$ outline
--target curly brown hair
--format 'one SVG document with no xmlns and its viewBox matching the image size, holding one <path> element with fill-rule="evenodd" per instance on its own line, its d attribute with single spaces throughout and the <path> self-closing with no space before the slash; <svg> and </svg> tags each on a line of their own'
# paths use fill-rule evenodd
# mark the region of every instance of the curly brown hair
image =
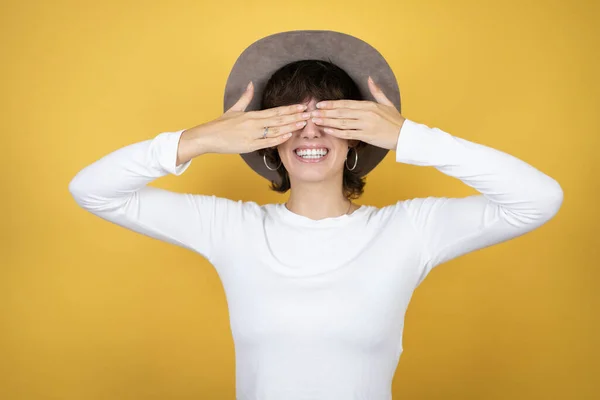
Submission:
<svg viewBox="0 0 600 400">
<path fill-rule="evenodd" d="M 320 60 L 302 60 L 287 64 L 279 69 L 272 75 L 267 83 L 262 95 L 260 108 L 264 109 L 300 103 L 313 99 L 317 101 L 346 99 L 355 100 L 363 100 L 362 94 L 354 81 L 344 70 L 331 62 Z M 277 149 L 273 147 L 259 150 L 260 156 L 266 155 L 267 162 L 271 165 L 280 165 L 277 171 L 280 178 L 280 182 L 271 181 L 270 189 L 285 194 L 291 187 L 289 174 L 281 162 Z M 356 199 L 362 195 L 366 183 L 361 173 L 360 164 L 351 171 L 345 166 L 343 174 L 343 195 L 349 199 Z M 356 145 L 352 146 L 357 153 L 366 143 L 358 141 Z"/>
</svg>

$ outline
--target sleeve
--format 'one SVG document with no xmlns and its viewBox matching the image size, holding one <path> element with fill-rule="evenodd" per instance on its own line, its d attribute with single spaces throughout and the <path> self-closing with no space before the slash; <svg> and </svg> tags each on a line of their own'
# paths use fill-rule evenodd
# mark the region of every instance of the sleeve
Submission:
<svg viewBox="0 0 600 400">
<path fill-rule="evenodd" d="M 437 128 L 431 128 L 410 120 L 405 120 L 399 136 L 396 152 L 396 161 L 419 166 L 431 166 L 477 190 L 481 194 L 460 198 L 432 197 L 411 199 L 398 202 L 405 210 L 421 241 L 425 259 L 421 276 L 421 280 L 433 267 L 470 252 L 518 237 L 539 227 L 548 221 L 558 212 L 563 200 L 563 192 L 557 181 L 521 160 L 498 150 L 453 136 Z"/>
<path fill-rule="evenodd" d="M 132 144 L 116 150 L 79 171 L 69 184 L 69 190 L 78 205 L 95 215 L 118 225 L 153 238 L 183 247 L 199 253 L 210 260 L 216 250 L 216 246 L 226 233 L 223 228 L 241 207 L 241 203 L 213 196 L 179 193 L 148 186 L 155 179 L 170 174 L 179 176 L 184 173 L 191 164 L 191 160 L 176 167 L 177 151 L 182 131 L 161 133 L 152 139 Z"/>
</svg>

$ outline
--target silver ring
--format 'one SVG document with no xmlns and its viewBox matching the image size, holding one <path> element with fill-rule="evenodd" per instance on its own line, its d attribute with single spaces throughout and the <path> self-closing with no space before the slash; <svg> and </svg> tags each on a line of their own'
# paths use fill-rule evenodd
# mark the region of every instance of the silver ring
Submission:
<svg viewBox="0 0 600 400">
<path fill-rule="evenodd" d="M 265 139 L 267 136 L 269 127 L 264 127 L 264 129 L 262 139 Z"/>
</svg>

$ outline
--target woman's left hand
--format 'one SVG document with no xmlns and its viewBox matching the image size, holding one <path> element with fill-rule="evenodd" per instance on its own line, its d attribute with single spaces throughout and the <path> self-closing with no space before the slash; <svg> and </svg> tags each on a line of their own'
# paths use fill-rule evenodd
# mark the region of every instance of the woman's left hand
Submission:
<svg viewBox="0 0 600 400">
<path fill-rule="evenodd" d="M 332 100 L 322 101 L 317 104 L 318 110 L 312 111 L 312 119 L 314 123 L 324 128 L 325 133 L 344 139 L 353 140 L 359 140 L 375 146 L 391 150 L 396 148 L 400 131 L 405 119 L 377 85 L 369 78 L 368 83 L 370 90 L 377 102 L 348 100 Z"/>
</svg>

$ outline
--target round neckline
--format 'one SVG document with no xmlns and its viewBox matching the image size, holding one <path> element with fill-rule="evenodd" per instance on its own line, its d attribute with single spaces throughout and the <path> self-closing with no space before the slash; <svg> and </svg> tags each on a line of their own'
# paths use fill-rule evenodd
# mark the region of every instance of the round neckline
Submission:
<svg viewBox="0 0 600 400">
<path fill-rule="evenodd" d="M 351 213 L 338 216 L 325 218 L 316 220 L 293 212 L 286 207 L 284 203 L 278 203 L 273 205 L 277 213 L 281 220 L 288 222 L 294 225 L 317 227 L 326 227 L 339 226 L 347 223 L 354 219 L 358 218 L 366 211 L 367 207 L 363 205 L 361 205 Z"/>
<path fill-rule="evenodd" d="M 331 217 L 315 220 L 295 213 L 286 208 L 285 203 L 270 203 L 263 206 L 266 212 L 266 217 L 269 221 L 268 224 L 285 224 L 287 229 L 304 231 L 310 229 L 316 230 L 325 229 L 346 229 L 352 224 L 358 223 L 366 218 L 374 206 L 360 205 L 354 212 L 335 217 Z M 267 234 L 260 236 L 261 244 L 260 248 L 264 245 L 266 248 L 266 252 L 262 253 L 266 258 L 264 264 L 268 271 L 285 277 L 302 278 L 313 278 L 319 275 L 334 273 L 342 273 L 347 267 L 356 268 L 356 265 L 349 260 L 345 260 L 325 266 L 322 265 L 317 268 L 313 266 L 291 264 L 279 258 L 274 253 Z"/>
</svg>

